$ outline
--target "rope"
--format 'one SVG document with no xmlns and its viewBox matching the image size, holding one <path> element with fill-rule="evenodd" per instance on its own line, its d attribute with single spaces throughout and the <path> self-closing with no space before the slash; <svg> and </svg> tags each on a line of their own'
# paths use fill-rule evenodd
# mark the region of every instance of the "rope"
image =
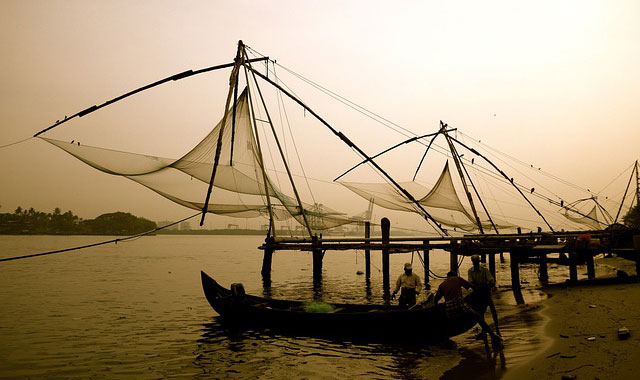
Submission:
<svg viewBox="0 0 640 380">
<path fill-rule="evenodd" d="M 7 144 L 0 146 L 0 149 L 8 147 L 19 144 L 28 140 L 32 139 L 33 137 L 31 136 L 24 139 Z"/>
<path fill-rule="evenodd" d="M 122 238 L 113 239 L 96 243 L 80 246 L 45 252 L 33 254 L 18 256 L 11 257 L 7 258 L 1 258 L 0 262 L 4 262 L 48 255 L 56 254 L 66 252 L 83 249 L 106 244 L 122 242 L 135 239 L 172 226 L 188 220 L 197 216 L 201 215 L 201 211 L 195 214 L 172 223 L 165 226 L 160 227 L 144 232 L 126 237 Z"/>
</svg>

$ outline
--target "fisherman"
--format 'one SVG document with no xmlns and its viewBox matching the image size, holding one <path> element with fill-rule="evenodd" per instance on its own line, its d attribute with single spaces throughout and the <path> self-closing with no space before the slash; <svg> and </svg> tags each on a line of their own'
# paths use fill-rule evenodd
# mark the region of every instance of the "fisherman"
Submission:
<svg viewBox="0 0 640 380">
<path fill-rule="evenodd" d="M 475 292 L 477 292 L 487 299 L 486 300 L 491 312 L 497 334 L 500 335 L 497 312 L 492 299 L 492 290 L 495 285 L 495 281 L 489 270 L 480 264 L 480 256 L 474 253 L 471 257 L 473 266 L 468 271 L 468 281 Z"/>
<path fill-rule="evenodd" d="M 469 315 L 473 317 L 482 328 L 484 332 L 486 332 L 490 335 L 493 347 L 502 347 L 502 340 L 500 336 L 496 335 L 485 321 L 483 316 L 474 310 L 464 299 L 462 295 L 462 288 L 471 289 L 471 284 L 462 278 L 458 276 L 456 272 L 451 271 L 447 273 L 447 277 L 439 286 L 435 296 L 436 305 L 443 296 L 445 300 L 445 314 L 448 319 L 454 319 L 464 315 Z"/>
<path fill-rule="evenodd" d="M 409 263 L 404 263 L 404 272 L 398 279 L 394 290 L 391 297 L 393 300 L 400 289 L 401 289 L 401 294 L 399 300 L 399 306 L 405 308 L 411 307 L 416 304 L 416 297 L 420 292 L 422 288 L 420 277 L 412 273 L 412 265 Z"/>
</svg>

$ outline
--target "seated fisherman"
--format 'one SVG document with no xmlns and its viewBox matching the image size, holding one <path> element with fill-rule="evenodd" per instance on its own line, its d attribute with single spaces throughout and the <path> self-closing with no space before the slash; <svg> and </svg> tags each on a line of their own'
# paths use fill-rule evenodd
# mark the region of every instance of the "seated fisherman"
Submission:
<svg viewBox="0 0 640 380">
<path fill-rule="evenodd" d="M 480 264 L 480 256 L 476 254 L 471 257 L 473 265 L 468 271 L 468 278 L 473 290 L 480 293 L 484 297 L 485 297 L 491 312 L 494 322 L 496 333 L 500 335 L 497 312 L 492 299 L 491 289 L 495 286 L 495 281 L 489 270 Z"/>
<path fill-rule="evenodd" d="M 484 317 L 477 312 L 466 303 L 462 294 L 462 286 L 466 289 L 471 288 L 471 284 L 462 278 L 458 277 L 457 272 L 449 271 L 447 277 L 440 285 L 436 293 L 435 300 L 436 305 L 443 296 L 445 299 L 445 311 L 447 318 L 452 319 L 464 315 L 471 315 L 476 321 L 482 327 L 483 331 L 488 333 L 491 337 L 493 346 L 501 346 L 502 339 L 492 331 L 489 325 L 485 322 Z"/>
<path fill-rule="evenodd" d="M 419 294 L 422 288 L 420 277 L 412 273 L 412 265 L 409 263 L 404 263 L 404 273 L 398 279 L 394 290 L 392 294 L 392 299 L 394 299 L 397 293 L 401 288 L 401 294 L 399 300 L 399 307 L 410 307 L 416 304 L 416 295 Z"/>
</svg>

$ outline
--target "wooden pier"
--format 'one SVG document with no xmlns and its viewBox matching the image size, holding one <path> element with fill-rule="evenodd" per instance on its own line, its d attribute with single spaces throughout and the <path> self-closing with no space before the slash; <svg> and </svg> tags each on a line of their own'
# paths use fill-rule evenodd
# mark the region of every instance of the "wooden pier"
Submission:
<svg viewBox="0 0 640 380">
<path fill-rule="evenodd" d="M 365 236 L 361 238 L 354 237 L 326 238 L 315 236 L 311 239 L 307 238 L 268 238 L 260 248 L 265 251 L 262 270 L 263 278 L 270 278 L 271 260 L 274 251 L 309 251 L 313 253 L 313 276 L 316 281 L 321 280 L 323 255 L 328 251 L 340 251 L 363 250 L 365 254 L 365 274 L 368 282 L 371 274 L 371 251 L 382 251 L 383 293 L 386 300 L 390 294 L 390 275 L 389 258 L 391 254 L 414 252 L 422 252 L 425 276 L 424 283 L 429 285 L 430 257 L 436 249 L 448 252 L 450 259 L 450 270 L 458 272 L 459 256 L 481 255 L 488 263 L 489 269 L 495 279 L 496 273 L 496 254 L 503 263 L 503 253 L 509 253 L 512 288 L 517 302 L 524 303 L 520 285 L 520 264 L 537 264 L 539 268 L 540 282 L 547 285 L 549 280 L 548 264 L 556 264 L 569 267 L 569 282 L 578 282 L 577 265 L 586 265 L 588 280 L 595 280 L 594 256 L 605 253 L 611 253 L 636 262 L 637 273 L 640 273 L 640 235 L 624 227 L 598 231 L 544 232 L 493 235 L 468 235 L 456 237 L 391 237 L 390 222 L 384 217 L 381 221 L 381 237 L 370 237 L 370 223 L 365 224 Z"/>
</svg>

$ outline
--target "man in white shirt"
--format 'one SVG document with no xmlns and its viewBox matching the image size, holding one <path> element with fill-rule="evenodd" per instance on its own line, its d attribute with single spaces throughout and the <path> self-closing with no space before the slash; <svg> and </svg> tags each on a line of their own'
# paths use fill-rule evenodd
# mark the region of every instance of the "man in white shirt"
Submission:
<svg viewBox="0 0 640 380">
<path fill-rule="evenodd" d="M 404 272 L 398 279 L 394 290 L 392 294 L 392 300 L 401 288 L 401 294 L 399 300 L 399 307 L 410 307 L 416 304 L 416 297 L 422 289 L 422 284 L 419 276 L 412 273 L 412 265 L 409 263 L 404 263 Z"/>
</svg>

